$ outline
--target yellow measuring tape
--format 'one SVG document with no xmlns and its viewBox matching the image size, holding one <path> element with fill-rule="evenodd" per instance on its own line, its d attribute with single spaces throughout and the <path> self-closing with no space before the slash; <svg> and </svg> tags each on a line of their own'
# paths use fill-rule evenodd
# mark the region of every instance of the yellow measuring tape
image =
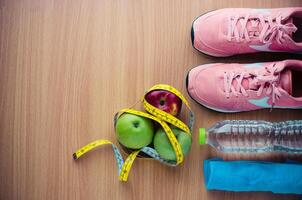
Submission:
<svg viewBox="0 0 302 200">
<path fill-rule="evenodd" d="M 158 154 L 155 149 L 148 147 L 144 147 L 141 149 L 134 151 L 129 155 L 125 161 L 123 159 L 118 148 L 111 142 L 107 140 L 97 140 L 88 144 L 84 146 L 78 150 L 73 154 L 73 158 L 76 160 L 88 152 L 98 147 L 105 145 L 111 145 L 113 149 L 117 164 L 118 168 L 119 180 L 122 181 L 127 181 L 130 170 L 133 163 L 140 151 L 148 155 L 152 158 L 161 162 L 168 165 L 175 166 L 183 162 L 184 157 L 180 145 L 177 140 L 168 123 L 182 130 L 191 136 L 194 120 L 194 115 L 187 101 L 183 95 L 179 91 L 173 87 L 169 85 L 163 84 L 158 84 L 149 89 L 142 99 L 143 106 L 148 113 L 140 111 L 133 109 L 124 109 L 120 111 L 117 115 L 115 121 L 124 113 L 128 113 L 148 118 L 160 124 L 164 130 L 175 152 L 176 156 L 176 162 L 163 159 Z M 189 125 L 187 125 L 179 119 L 174 116 L 155 107 L 148 103 L 145 98 L 145 95 L 154 90 L 165 90 L 170 92 L 178 96 L 187 107 L 189 111 Z"/>
</svg>

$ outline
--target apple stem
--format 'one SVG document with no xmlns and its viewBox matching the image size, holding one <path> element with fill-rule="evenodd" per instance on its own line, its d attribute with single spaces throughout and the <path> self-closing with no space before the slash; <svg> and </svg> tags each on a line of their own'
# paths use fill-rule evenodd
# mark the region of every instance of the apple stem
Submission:
<svg viewBox="0 0 302 200">
<path fill-rule="evenodd" d="M 133 124 L 135 128 L 138 128 L 139 127 L 139 123 L 137 122 L 136 122 Z"/>
<path fill-rule="evenodd" d="M 162 107 L 165 103 L 166 102 L 162 99 L 160 99 L 160 104 Z"/>
</svg>

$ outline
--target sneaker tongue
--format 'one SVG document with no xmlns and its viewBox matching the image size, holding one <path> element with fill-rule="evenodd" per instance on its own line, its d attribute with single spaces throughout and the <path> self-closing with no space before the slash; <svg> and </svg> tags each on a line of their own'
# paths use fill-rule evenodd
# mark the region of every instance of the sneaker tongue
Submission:
<svg viewBox="0 0 302 200">
<path fill-rule="evenodd" d="M 263 28 L 261 23 L 256 19 L 249 19 L 246 24 L 246 30 L 247 30 L 250 37 L 254 36 L 258 36 L 260 33 L 262 29 Z M 242 17 L 238 22 L 236 26 L 237 26 L 237 29 L 241 31 L 243 28 L 241 22 L 242 22 L 243 24 L 244 20 Z"/>
<path fill-rule="evenodd" d="M 287 19 L 283 21 L 282 20 L 282 24 L 287 25 L 285 24 L 289 24 L 296 28 L 297 28 L 293 23 L 293 18 L 291 17 Z M 289 32 L 288 34 L 292 39 L 292 36 L 293 32 Z"/>
<path fill-rule="evenodd" d="M 290 69 L 286 69 L 282 71 L 280 75 L 280 87 L 290 94 L 291 96 L 292 94 L 292 73 Z M 254 79 L 250 77 L 248 78 L 244 78 L 241 83 L 244 89 L 249 90 L 257 90 L 259 87 L 259 85 L 255 83 Z M 233 82 L 232 83 L 235 88 L 237 87 L 237 81 L 233 80 Z"/>
<path fill-rule="evenodd" d="M 251 77 L 247 78 L 244 78 L 241 83 L 242 87 L 246 90 L 251 89 L 257 90 L 259 87 L 259 85 L 256 85 L 253 80 L 253 78 L 249 78 Z M 232 84 L 236 89 L 238 84 L 237 81 L 235 81 L 235 78 L 232 83 Z"/>
<path fill-rule="evenodd" d="M 288 92 L 291 96 L 292 94 L 292 73 L 290 69 L 286 69 L 282 71 L 280 77 L 280 84 L 281 88 Z"/>
<path fill-rule="evenodd" d="M 263 28 L 262 24 L 256 19 L 249 19 L 247 23 L 246 24 L 246 30 L 247 30 L 250 37 L 254 36 L 258 37 Z M 293 23 L 293 18 L 291 17 L 283 21 L 282 22 L 283 25 L 290 24 L 294 26 L 295 27 Z M 240 22 L 238 22 L 237 25 L 238 30 L 242 30 L 242 26 Z M 288 34 L 291 38 L 292 36 L 292 32 L 289 32 Z M 244 21 L 244 19 L 240 19 L 239 21 Z M 273 24 L 277 22 L 272 22 Z"/>
<path fill-rule="evenodd" d="M 262 29 L 263 28 L 261 23 L 257 20 L 252 20 L 254 19 L 250 20 L 247 22 L 246 27 L 248 31 L 249 36 L 258 36 L 260 33 Z"/>
</svg>

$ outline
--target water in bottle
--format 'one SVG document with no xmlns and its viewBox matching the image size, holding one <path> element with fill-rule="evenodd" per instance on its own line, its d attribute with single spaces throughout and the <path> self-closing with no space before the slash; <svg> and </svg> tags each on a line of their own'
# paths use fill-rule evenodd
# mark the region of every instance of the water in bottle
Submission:
<svg viewBox="0 0 302 200">
<path fill-rule="evenodd" d="M 280 152 L 298 154 L 302 154 L 302 120 L 287 121 L 274 123 L 265 121 L 253 120 L 226 120 L 217 123 L 208 129 L 200 128 L 199 133 L 199 144 L 208 144 L 222 152 L 243 153 Z"/>
</svg>

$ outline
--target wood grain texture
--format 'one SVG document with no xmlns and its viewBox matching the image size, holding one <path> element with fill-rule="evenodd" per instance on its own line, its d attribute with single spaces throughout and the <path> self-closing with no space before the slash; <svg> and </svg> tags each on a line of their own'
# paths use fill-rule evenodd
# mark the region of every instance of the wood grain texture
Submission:
<svg viewBox="0 0 302 200">
<path fill-rule="evenodd" d="M 186 71 L 195 65 L 212 62 L 255 62 L 293 58 L 300 59 L 302 57 L 284 54 L 259 54 L 238 56 L 226 59 L 221 59 L 204 56 L 193 50 L 190 40 L 190 29 L 192 21 L 202 13 L 215 9 L 227 7 L 271 7 L 302 6 L 302 0 L 255 0 L 251 1 L 237 0 L 193 0 L 189 1 L 173 0 L 143 1 L 129 0 L 0 0 L 0 186 L 0 200 L 62 200 L 71 199 L 75 200 L 118 199 L 224 199 L 228 200 L 281 199 L 299 199 L 295 195 L 276 195 L 269 193 L 238 193 L 218 191 L 205 191 L 202 169 L 203 160 L 211 157 L 222 156 L 227 159 L 261 159 L 272 160 L 285 158 L 275 155 L 225 156 L 208 147 L 200 147 L 197 143 L 197 128 L 210 126 L 219 120 L 228 119 L 259 119 L 275 121 L 293 119 L 302 119 L 302 111 L 275 110 L 271 113 L 267 110 L 235 114 L 220 114 L 201 107 L 190 100 L 192 107 L 196 114 L 196 122 L 192 149 L 184 164 L 176 168 L 171 168 L 154 161 L 142 160 L 135 162 L 127 184 L 118 181 L 115 161 L 110 147 L 105 147 L 86 156 L 78 162 L 72 161 L 72 153 L 79 147 L 95 139 L 104 138 L 115 141 L 112 118 L 115 112 L 132 104 L 151 86 L 158 83 L 171 84 L 185 93 L 184 80 Z"/>
</svg>

